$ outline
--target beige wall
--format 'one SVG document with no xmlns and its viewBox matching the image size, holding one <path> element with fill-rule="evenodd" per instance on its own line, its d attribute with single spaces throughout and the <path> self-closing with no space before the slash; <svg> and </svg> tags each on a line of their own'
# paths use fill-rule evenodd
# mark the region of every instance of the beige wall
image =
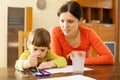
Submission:
<svg viewBox="0 0 120 80">
<path fill-rule="evenodd" d="M 58 24 L 58 20 L 57 13 L 58 9 L 61 5 L 67 1 L 71 1 L 69 0 L 46 0 L 47 4 L 46 3 L 46 8 L 43 10 L 39 10 L 36 6 L 36 4 L 37 0 L 0 0 L 0 12 L 1 10 L 0 17 L 0 67 L 7 67 L 7 8 L 10 7 L 29 7 L 27 6 L 33 7 L 33 28 L 38 27 L 43 27 L 47 29 L 48 30 L 49 30 L 54 26 Z"/>
<path fill-rule="evenodd" d="M 6 62 L 7 64 L 7 50 L 6 52 L 7 48 L 7 27 L 6 20 L 7 22 L 6 17 L 6 0 L 0 0 L 0 12 L 1 10 L 0 15 L 0 67 L 6 67 L 7 66 Z"/>
<path fill-rule="evenodd" d="M 49 30 L 52 29 L 50 28 L 58 24 L 58 20 L 57 13 L 58 9 L 61 5 L 67 1 L 70 1 L 68 0 L 51 0 L 53 1 L 49 0 L 45 0 L 47 1 L 47 4 L 45 10 L 39 10 L 38 7 L 37 9 L 35 5 L 33 8 L 33 16 L 34 14 L 33 22 L 33 26 L 36 27 L 44 27 Z"/>
</svg>

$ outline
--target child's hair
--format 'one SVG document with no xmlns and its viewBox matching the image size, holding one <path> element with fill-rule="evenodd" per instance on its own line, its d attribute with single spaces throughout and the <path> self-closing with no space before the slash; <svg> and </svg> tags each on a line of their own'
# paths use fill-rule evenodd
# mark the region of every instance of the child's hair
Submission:
<svg viewBox="0 0 120 80">
<path fill-rule="evenodd" d="M 46 47 L 50 48 L 50 46 L 49 45 L 51 40 L 50 39 L 50 35 L 48 31 L 46 29 L 42 28 L 35 28 L 37 29 L 33 29 L 29 34 L 28 39 L 28 44 L 31 44 L 38 47 Z"/>
</svg>

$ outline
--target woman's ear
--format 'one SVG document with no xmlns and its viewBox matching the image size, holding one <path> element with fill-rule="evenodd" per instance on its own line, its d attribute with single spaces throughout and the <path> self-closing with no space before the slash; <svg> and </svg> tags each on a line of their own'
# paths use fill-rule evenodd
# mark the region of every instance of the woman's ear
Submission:
<svg viewBox="0 0 120 80">
<path fill-rule="evenodd" d="M 81 18 L 80 21 L 81 23 L 83 20 L 83 18 Z"/>
<path fill-rule="evenodd" d="M 85 24 L 86 22 L 87 21 L 83 18 L 81 18 L 79 24 Z"/>
</svg>

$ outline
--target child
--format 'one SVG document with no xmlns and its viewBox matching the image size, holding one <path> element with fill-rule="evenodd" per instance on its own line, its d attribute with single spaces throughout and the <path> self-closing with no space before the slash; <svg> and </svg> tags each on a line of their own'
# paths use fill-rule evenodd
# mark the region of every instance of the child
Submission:
<svg viewBox="0 0 120 80">
<path fill-rule="evenodd" d="M 67 64 L 66 59 L 63 57 L 61 57 L 57 55 L 50 50 L 50 45 L 49 47 L 50 41 L 50 35 L 48 31 L 43 28 L 37 28 L 33 30 L 32 30 L 29 35 L 28 38 L 28 43 L 27 41 L 28 49 L 30 50 L 27 50 L 24 52 L 22 54 L 16 62 L 15 67 L 17 70 L 24 71 L 24 69 L 27 69 L 33 67 L 37 67 L 39 69 L 49 68 L 60 67 L 65 67 Z"/>
</svg>

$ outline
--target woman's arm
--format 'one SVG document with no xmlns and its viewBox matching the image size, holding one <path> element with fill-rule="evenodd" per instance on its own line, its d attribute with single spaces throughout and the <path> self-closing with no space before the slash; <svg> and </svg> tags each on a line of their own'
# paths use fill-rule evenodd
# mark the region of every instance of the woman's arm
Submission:
<svg viewBox="0 0 120 80">
<path fill-rule="evenodd" d="M 52 51 L 61 56 L 63 56 L 62 53 L 61 46 L 58 38 L 59 36 L 58 37 L 59 31 L 56 30 L 58 30 L 55 26 L 55 29 L 54 27 L 50 33 L 51 33 L 51 41 L 50 46 Z"/>
<path fill-rule="evenodd" d="M 104 43 L 100 38 L 95 32 L 95 30 L 94 32 L 91 28 L 89 31 L 89 38 L 88 36 L 90 43 L 90 44 L 92 47 L 96 52 L 98 56 L 94 57 L 86 58 L 86 64 L 114 64 L 114 56 L 113 56 L 111 51 L 110 50 Z"/>
</svg>

